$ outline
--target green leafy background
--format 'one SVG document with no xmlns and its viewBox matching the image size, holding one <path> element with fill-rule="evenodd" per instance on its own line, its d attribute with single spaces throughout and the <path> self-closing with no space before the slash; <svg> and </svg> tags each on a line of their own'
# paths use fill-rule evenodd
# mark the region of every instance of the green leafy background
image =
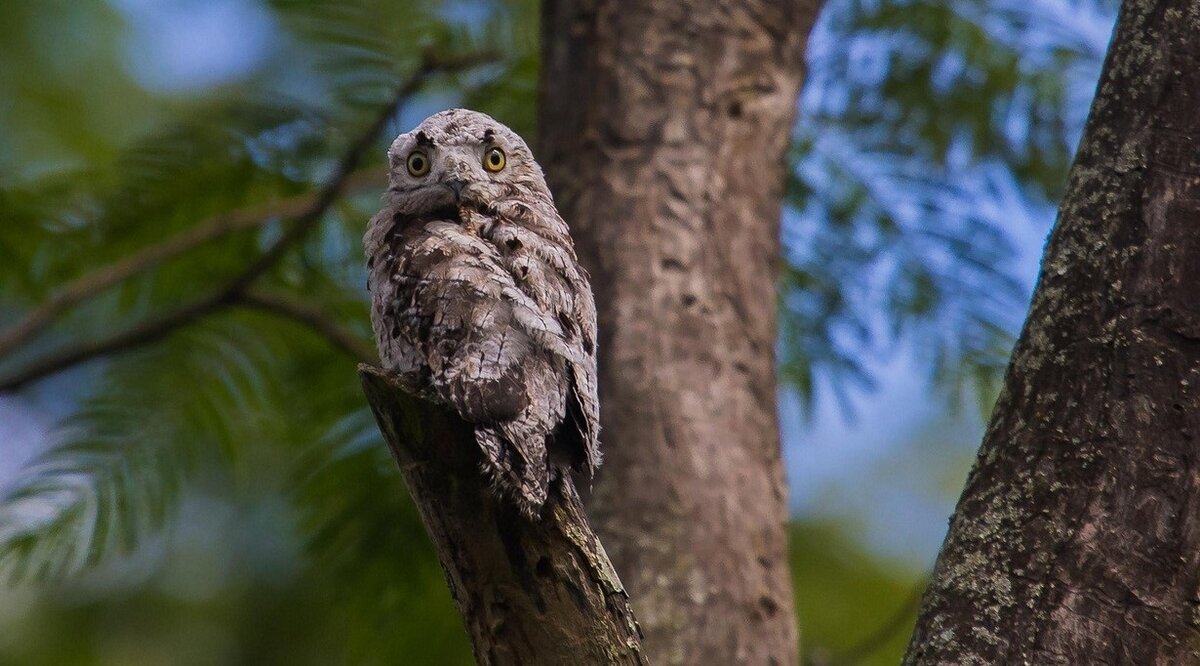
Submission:
<svg viewBox="0 0 1200 666">
<path fill-rule="evenodd" d="M 792 559 L 805 660 L 815 664 L 895 664 L 906 642 L 918 591 L 973 451 L 1032 285 L 1037 247 L 1062 188 L 1115 10 L 1111 3 L 893 0 L 829 0 L 813 36 L 784 217 L 785 265 L 780 287 L 781 405 L 795 498 Z M 218 309 L 151 344 L 73 368 L 0 398 L 0 637 L 0 664 L 470 664 L 469 647 L 427 540 L 358 390 L 352 355 L 303 323 L 243 305 Z M 0 362 L 0 380 L 56 350 L 85 344 L 202 297 L 256 260 L 287 227 L 286 206 L 330 179 L 336 162 L 428 52 L 446 56 L 487 51 L 496 59 L 462 72 L 434 76 L 391 120 L 346 190 L 307 237 L 255 283 L 255 290 L 300 301 L 356 340 L 369 341 L 359 240 L 380 193 L 386 139 L 438 108 L 464 104 L 490 113 L 527 136 L 535 136 L 539 33 L 537 2 L 312 1 L 46 0 L 0 3 L 0 330 L 11 325 L 69 281 L 223 214 L 261 209 L 263 219 L 104 290 Z M 873 416 L 889 409 L 918 415 L 897 432 Z M 869 457 L 849 441 L 881 440 Z M 933 536 L 914 546 L 903 536 L 922 531 Z"/>
</svg>

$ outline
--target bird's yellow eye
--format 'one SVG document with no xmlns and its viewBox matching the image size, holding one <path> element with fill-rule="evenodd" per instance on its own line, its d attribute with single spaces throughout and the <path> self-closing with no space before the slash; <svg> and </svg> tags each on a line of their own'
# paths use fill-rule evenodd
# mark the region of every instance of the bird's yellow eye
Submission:
<svg viewBox="0 0 1200 666">
<path fill-rule="evenodd" d="M 492 172 L 498 172 L 504 168 L 506 164 L 506 158 L 504 153 L 500 148 L 492 147 L 484 155 L 483 165 L 486 170 Z"/>
<path fill-rule="evenodd" d="M 424 152 L 417 150 L 409 154 L 406 163 L 408 171 L 413 177 L 420 177 L 426 175 L 430 169 L 430 161 L 428 157 Z"/>
</svg>

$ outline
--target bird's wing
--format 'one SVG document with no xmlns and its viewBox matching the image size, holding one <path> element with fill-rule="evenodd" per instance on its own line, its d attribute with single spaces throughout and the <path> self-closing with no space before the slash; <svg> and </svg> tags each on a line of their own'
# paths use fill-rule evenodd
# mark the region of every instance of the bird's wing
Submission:
<svg viewBox="0 0 1200 666">
<path fill-rule="evenodd" d="M 590 290 L 586 294 L 586 299 L 593 312 L 592 318 L 583 320 L 591 323 L 591 338 L 581 344 L 581 353 L 576 361 L 571 362 L 572 390 L 568 405 L 568 413 L 572 413 L 574 424 L 579 433 L 584 455 L 584 473 L 590 478 L 602 461 L 602 457 L 599 442 L 600 420 L 599 411 L 597 366 L 595 352 L 595 318 Z"/>
<path fill-rule="evenodd" d="M 433 223 L 403 251 L 394 278 L 400 286 L 397 313 L 405 333 L 425 358 L 430 371 L 430 384 L 443 400 L 469 422 L 490 423 L 514 418 L 529 404 L 524 359 L 532 347 L 527 334 L 515 325 L 516 316 L 508 294 L 513 289 L 512 279 L 486 250 L 462 232 Z"/>
<path fill-rule="evenodd" d="M 528 299 L 521 306 L 535 311 L 538 325 L 547 332 L 538 340 L 545 348 L 561 358 L 566 363 L 566 419 L 557 434 L 572 465 L 590 477 L 601 460 L 599 445 L 599 408 L 597 394 L 596 337 L 596 310 L 587 274 L 580 266 L 566 235 L 543 235 L 534 230 L 527 210 L 513 209 L 525 213 L 521 218 L 526 224 L 506 224 L 493 229 L 493 241 L 508 250 L 507 263 L 511 274 L 523 278 L 516 282 Z"/>
</svg>

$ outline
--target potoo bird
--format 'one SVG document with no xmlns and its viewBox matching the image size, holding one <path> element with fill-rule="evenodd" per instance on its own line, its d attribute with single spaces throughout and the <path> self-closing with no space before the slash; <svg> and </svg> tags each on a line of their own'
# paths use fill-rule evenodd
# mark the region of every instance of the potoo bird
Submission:
<svg viewBox="0 0 1200 666">
<path fill-rule="evenodd" d="M 600 461 L 598 401 L 596 391 L 596 312 L 587 274 L 578 263 L 571 238 L 530 149 L 516 133 L 484 114 L 460 108 L 437 113 L 395 140 L 389 150 L 389 184 L 383 209 L 371 219 L 365 236 L 372 323 L 384 367 L 422 396 L 447 405 L 474 426 L 475 439 L 481 450 L 483 471 L 498 491 L 531 517 L 539 514 L 553 480 L 576 470 L 590 479 Z"/>
</svg>

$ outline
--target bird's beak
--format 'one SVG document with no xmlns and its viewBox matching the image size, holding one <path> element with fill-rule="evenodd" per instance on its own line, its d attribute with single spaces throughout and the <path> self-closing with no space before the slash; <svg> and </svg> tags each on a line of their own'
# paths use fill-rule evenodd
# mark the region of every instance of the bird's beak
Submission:
<svg viewBox="0 0 1200 666">
<path fill-rule="evenodd" d="M 462 191 L 467 184 L 466 181 L 456 178 L 443 181 L 443 185 L 449 188 L 454 194 L 457 201 L 461 201 Z"/>
</svg>

